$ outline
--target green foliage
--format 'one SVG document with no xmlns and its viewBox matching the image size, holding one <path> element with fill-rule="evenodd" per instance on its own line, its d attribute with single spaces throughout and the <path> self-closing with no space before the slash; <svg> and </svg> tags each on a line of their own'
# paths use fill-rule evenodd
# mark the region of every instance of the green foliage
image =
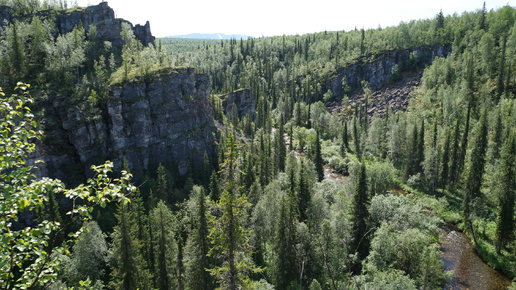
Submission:
<svg viewBox="0 0 516 290">
<path fill-rule="evenodd" d="M 28 106 L 32 101 L 26 90 L 29 86 L 19 83 L 15 90 L 20 90 L 21 94 L 4 97 L 0 105 L 0 114 L 2 118 L 0 124 L 1 143 L 0 150 L 0 180 L 1 185 L 0 230 L 3 234 L 0 245 L 0 273 L 0 287 L 5 289 L 18 288 L 27 288 L 44 286 L 56 280 L 57 270 L 61 263 L 57 254 L 67 254 L 65 247 L 55 244 L 54 233 L 63 231 L 78 219 L 90 220 L 94 204 L 104 206 L 111 200 L 122 200 L 125 204 L 128 200 L 122 193 L 122 189 L 134 190 L 127 182 L 131 176 L 124 171 L 120 179 L 113 179 L 108 176 L 113 165 L 109 163 L 99 166 L 92 166 L 95 176 L 86 183 L 67 190 L 61 181 L 47 178 L 36 179 L 34 173 L 35 167 L 28 164 L 27 159 L 30 153 L 34 152 L 36 145 L 34 141 L 38 139 L 41 133 L 37 131 L 37 125 Z M 26 210 L 42 210 L 48 200 L 48 192 L 60 193 L 68 198 L 76 201 L 68 213 L 67 221 L 63 224 L 55 221 L 44 220 L 32 227 L 28 227 L 18 230 L 12 229 L 12 222 L 18 221 L 19 214 Z M 72 239 L 79 237 L 82 230 L 70 234 Z"/>
<path fill-rule="evenodd" d="M 177 286 L 177 278 L 175 268 L 177 263 L 175 263 L 178 253 L 178 246 L 174 237 L 174 230 L 175 220 L 172 212 L 163 201 L 159 201 L 156 207 L 150 212 L 149 217 L 153 235 L 152 244 L 156 258 L 156 271 L 155 275 L 156 285 L 159 289 L 175 289 Z"/>
<path fill-rule="evenodd" d="M 226 157 L 223 164 L 221 165 L 224 176 L 224 180 L 225 186 L 219 201 L 214 204 L 211 210 L 214 214 L 208 214 L 209 224 L 209 233 L 208 237 L 212 245 L 208 255 L 221 261 L 221 266 L 216 266 L 207 270 L 219 283 L 221 288 L 236 289 L 249 286 L 250 281 L 248 275 L 252 273 L 260 273 L 262 269 L 253 265 L 250 256 L 252 252 L 249 243 L 249 239 L 251 232 L 244 227 L 248 218 L 247 209 L 250 205 L 245 194 L 240 195 L 236 184 L 237 154 L 237 146 L 233 135 L 229 134 L 228 139 Z"/>
<path fill-rule="evenodd" d="M 356 254 L 360 260 L 365 258 L 369 250 L 369 244 L 371 227 L 368 223 L 369 218 L 369 214 L 367 207 L 369 204 L 369 198 L 366 173 L 366 165 L 362 162 L 356 176 L 355 184 L 355 188 L 353 196 L 353 205 L 352 203 L 353 212 L 351 220 L 352 226 L 352 237 L 351 248 L 354 254 Z M 354 266 L 355 273 L 359 273 L 361 268 L 359 264 Z"/>
<path fill-rule="evenodd" d="M 193 189 L 188 202 L 188 213 L 191 224 L 185 247 L 185 257 L 184 255 L 186 288 L 189 289 L 210 289 L 212 282 L 207 269 L 211 268 L 208 254 L 209 246 L 208 237 L 207 213 L 209 202 L 206 198 L 202 187 L 195 186 Z"/>
<path fill-rule="evenodd" d="M 496 220 L 497 227 L 496 232 L 496 251 L 499 255 L 501 250 L 511 241 L 514 233 L 514 210 L 516 194 L 515 192 L 516 186 L 515 173 L 516 149 L 516 144 L 514 134 L 511 135 L 504 144 L 501 155 L 501 163 L 499 169 L 500 173 L 500 177 L 497 189 L 499 201 L 499 209 Z"/>
</svg>

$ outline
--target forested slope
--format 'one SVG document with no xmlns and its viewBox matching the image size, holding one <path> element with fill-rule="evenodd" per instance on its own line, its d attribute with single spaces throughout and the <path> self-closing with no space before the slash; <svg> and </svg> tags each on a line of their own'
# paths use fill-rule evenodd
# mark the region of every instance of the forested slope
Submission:
<svg viewBox="0 0 516 290">
<path fill-rule="evenodd" d="M 131 203 L 95 209 L 92 214 L 96 221 L 85 225 L 91 230 L 69 247 L 72 255 L 62 256 L 65 265 L 50 288 L 79 287 L 79 281 L 89 279 L 95 289 L 298 289 L 374 288 L 379 289 L 442 289 L 450 275 L 443 270 L 439 246 L 441 227 L 445 222 L 456 223 L 471 236 L 479 252 L 493 265 L 514 277 L 514 161 L 515 92 L 513 67 L 516 55 L 516 9 L 506 6 L 495 11 L 479 11 L 401 23 L 395 27 L 240 40 L 214 41 L 158 39 L 155 44 L 143 45 L 129 25 L 120 22 L 120 45 L 103 38 L 95 26 L 78 26 L 68 33 L 60 35 L 51 19 L 34 17 L 20 8 L 12 10 L 25 15 L 4 26 L 1 33 L 0 73 L 7 91 L 18 79 L 32 83 L 33 105 L 39 127 L 45 130 L 43 146 L 47 155 L 63 152 L 72 156 L 60 171 L 71 184 L 83 181 L 89 164 L 114 159 L 118 166 L 134 173 L 133 182 L 139 190 L 130 195 Z M 418 84 L 403 107 L 378 108 L 378 92 L 408 83 Z M 55 210 L 38 212 L 37 217 L 56 221 L 70 209 L 70 201 L 59 194 L 49 199 L 47 207 Z M 348 176 L 351 182 L 341 183 L 323 178 L 323 163 Z M 27 5 L 27 1 L 10 1 L 11 5 Z M 48 8 L 39 3 L 34 10 Z"/>
</svg>

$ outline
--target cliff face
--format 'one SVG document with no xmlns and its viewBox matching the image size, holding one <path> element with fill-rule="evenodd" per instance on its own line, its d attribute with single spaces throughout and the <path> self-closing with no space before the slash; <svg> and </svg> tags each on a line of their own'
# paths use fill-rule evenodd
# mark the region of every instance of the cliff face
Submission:
<svg viewBox="0 0 516 290">
<path fill-rule="evenodd" d="M 127 160 L 131 170 L 147 169 L 150 161 L 158 162 L 175 161 L 181 174 L 186 174 L 186 159 L 193 153 L 199 161 L 205 151 L 212 156 L 215 129 L 213 121 L 213 111 L 208 100 L 210 84 L 209 77 L 204 74 L 196 74 L 192 68 L 178 70 L 166 69 L 157 73 L 153 81 L 147 83 L 143 81 L 133 81 L 117 86 L 111 87 L 111 95 L 102 116 L 89 120 L 76 106 L 58 114 L 64 132 L 63 136 L 70 145 L 70 149 L 63 152 L 55 150 L 43 150 L 41 158 L 45 160 L 46 168 L 42 168 L 42 174 L 60 178 L 67 174 L 66 169 L 69 164 L 80 164 L 80 169 L 87 173 L 90 165 L 107 160 L 113 161 L 116 168 L 120 168 L 123 158 Z"/>
<path fill-rule="evenodd" d="M 422 48 L 418 48 L 405 50 L 394 50 L 383 52 L 378 54 L 360 58 L 353 64 L 345 68 L 339 70 L 336 76 L 327 82 L 327 86 L 335 96 L 340 97 L 343 95 L 343 78 L 350 87 L 360 87 L 363 80 L 368 82 L 371 89 L 375 90 L 380 88 L 388 83 L 392 75 L 393 70 L 396 64 L 401 71 L 411 66 L 423 66 L 431 64 L 436 57 L 447 57 L 452 51 L 451 45 L 446 46 L 438 46 Z"/>
<path fill-rule="evenodd" d="M 65 34 L 72 31 L 78 25 L 82 23 L 85 30 L 87 31 L 90 25 L 95 25 L 97 29 L 97 33 L 99 38 L 104 41 L 109 41 L 116 45 L 123 45 L 122 37 L 120 37 L 121 25 L 123 22 L 130 24 L 136 37 L 146 46 L 154 42 L 155 38 L 151 33 L 148 20 L 145 25 L 139 25 L 134 26 L 129 22 L 125 20 L 116 18 L 113 9 L 109 7 L 107 2 L 102 2 L 97 5 L 88 7 L 84 9 L 77 9 L 61 11 L 53 11 L 47 10 L 35 12 L 35 15 L 42 19 L 53 19 L 59 34 Z M 4 20 L 11 24 L 16 18 L 11 14 L 12 9 L 7 6 L 0 6 L 0 25 L 4 25 Z M 32 17 L 32 15 L 26 15 L 25 17 Z"/>
<path fill-rule="evenodd" d="M 219 97 L 222 99 L 222 105 L 226 114 L 231 113 L 233 108 L 234 103 L 237 109 L 239 117 L 241 118 L 245 117 L 248 112 L 249 112 L 254 120 L 256 116 L 256 97 L 252 93 L 250 89 L 242 89 Z"/>
</svg>

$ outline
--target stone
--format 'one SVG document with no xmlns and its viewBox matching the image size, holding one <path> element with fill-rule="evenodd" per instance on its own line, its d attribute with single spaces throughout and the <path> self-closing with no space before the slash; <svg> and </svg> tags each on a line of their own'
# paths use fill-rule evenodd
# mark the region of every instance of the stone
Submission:
<svg viewBox="0 0 516 290">
<path fill-rule="evenodd" d="M 165 162 L 169 160 L 175 161 L 181 174 L 186 174 L 186 163 L 189 156 L 193 155 L 199 166 L 205 151 L 210 157 L 214 154 L 216 130 L 213 118 L 213 110 L 208 99 L 210 92 L 210 83 L 209 76 L 205 74 L 197 74 L 193 68 L 169 69 L 157 71 L 153 81 L 147 82 L 137 80 L 129 81 L 124 84 L 110 87 L 110 95 L 103 115 L 89 120 L 76 107 L 65 110 L 60 109 L 61 105 L 56 103 L 55 111 L 60 119 L 60 126 L 61 134 L 70 145 L 68 152 L 51 149 L 48 144 L 39 145 L 35 159 L 45 160 L 44 168 L 40 168 L 41 175 L 47 174 L 53 177 L 67 180 L 66 166 L 71 163 L 80 165 L 85 176 L 91 176 L 90 166 L 108 160 L 112 161 L 116 170 L 120 170 L 123 158 L 127 160 L 131 171 L 146 170 L 151 162 Z"/>
<path fill-rule="evenodd" d="M 231 114 L 234 103 L 238 111 L 239 118 L 242 118 L 246 116 L 249 111 L 254 121 L 256 117 L 256 98 L 250 89 L 243 89 L 220 96 L 222 100 L 222 104 L 225 114 Z"/>
</svg>

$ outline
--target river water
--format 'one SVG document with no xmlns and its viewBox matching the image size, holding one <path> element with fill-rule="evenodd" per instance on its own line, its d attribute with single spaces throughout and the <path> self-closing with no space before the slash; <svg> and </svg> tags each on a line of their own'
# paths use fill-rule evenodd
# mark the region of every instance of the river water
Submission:
<svg viewBox="0 0 516 290">
<path fill-rule="evenodd" d="M 479 256 L 467 236 L 463 233 L 459 231 L 455 227 L 445 228 L 442 238 L 443 242 L 441 246 L 442 254 L 442 258 L 445 270 L 454 270 L 455 274 L 453 278 L 448 284 L 446 289 L 487 289 L 506 289 L 511 283 L 510 279 L 499 271 L 495 270 L 485 263 Z"/>
</svg>

